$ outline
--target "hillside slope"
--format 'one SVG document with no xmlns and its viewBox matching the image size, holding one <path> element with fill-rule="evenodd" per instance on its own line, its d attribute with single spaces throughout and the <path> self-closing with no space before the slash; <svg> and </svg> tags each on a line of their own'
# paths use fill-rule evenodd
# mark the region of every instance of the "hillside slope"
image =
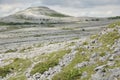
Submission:
<svg viewBox="0 0 120 80">
<path fill-rule="evenodd" d="M 93 35 L 92 34 L 89 38 L 81 39 L 75 39 L 70 41 L 64 42 L 56 43 L 41 45 L 39 44 L 33 45 L 30 47 L 26 47 L 18 49 L 20 50 L 14 51 L 9 51 L 3 54 L 0 54 L 0 63 L 3 65 L 0 65 L 0 75 L 3 79 L 4 80 L 47 80 L 45 79 L 52 80 L 120 80 L 120 22 L 116 22 L 112 24 L 111 24 L 105 28 L 104 29 L 104 30 L 97 34 Z"/>
<path fill-rule="evenodd" d="M 53 23 L 64 22 L 68 22 L 74 20 L 71 18 L 75 18 L 67 15 L 65 15 L 63 14 L 55 11 L 46 7 L 30 7 L 26 9 L 18 12 L 14 14 L 8 16 L 1 19 L 0 18 L 0 22 L 8 23 L 11 22 L 16 23 L 14 22 L 19 23 L 23 23 L 27 22 L 32 23 Z"/>
</svg>

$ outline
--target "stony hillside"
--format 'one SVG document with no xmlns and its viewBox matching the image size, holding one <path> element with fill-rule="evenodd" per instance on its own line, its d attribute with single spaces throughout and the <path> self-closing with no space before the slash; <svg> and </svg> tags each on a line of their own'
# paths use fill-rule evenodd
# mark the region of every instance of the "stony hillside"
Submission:
<svg viewBox="0 0 120 80">
<path fill-rule="evenodd" d="M 68 41 L 52 43 L 40 44 L 36 44 L 26 47 L 22 47 L 18 49 L 20 50 L 8 50 L 7 52 L 3 53 L 0 54 L 0 74 L 1 78 L 0 80 L 120 80 L 120 22 L 116 22 L 107 26 L 100 32 L 98 34 L 92 35 L 90 37 L 78 39 L 78 38 Z"/>
<path fill-rule="evenodd" d="M 61 13 L 60 13 L 48 8 L 49 7 L 44 7 L 40 6 L 42 7 L 30 7 L 24 10 L 18 12 L 14 14 L 8 16 L 1 19 L 0 18 L 0 22 L 8 23 L 12 22 L 13 23 L 55 23 L 64 22 L 68 22 L 73 21 L 73 18 L 75 21 L 74 17 L 68 16 L 69 15 L 65 15 Z"/>
<path fill-rule="evenodd" d="M 97 21 L 103 21 L 107 22 L 115 20 L 117 20 L 120 18 L 118 17 L 113 17 L 113 20 L 112 18 L 108 18 L 92 17 L 75 17 L 67 15 L 61 13 L 51 9 L 47 7 L 39 6 L 37 7 L 30 7 L 24 10 L 22 10 L 20 11 L 5 17 L 1 18 L 0 19 L 0 25 L 22 25 L 20 24 L 24 25 L 28 25 L 32 24 L 30 25 L 35 24 L 33 25 L 38 24 L 44 24 L 48 23 L 46 24 L 52 23 L 56 23 L 54 24 L 58 23 L 56 24 L 62 23 L 81 22 Z"/>
</svg>

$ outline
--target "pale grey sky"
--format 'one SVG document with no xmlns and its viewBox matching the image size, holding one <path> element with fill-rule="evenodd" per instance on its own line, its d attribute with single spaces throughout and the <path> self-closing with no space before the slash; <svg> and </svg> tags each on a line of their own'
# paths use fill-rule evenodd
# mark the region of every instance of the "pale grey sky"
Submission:
<svg viewBox="0 0 120 80">
<path fill-rule="evenodd" d="M 115 16 L 119 16 L 120 14 L 120 0 L 0 0 L 0 17 L 6 16 L 12 14 L 16 12 L 32 6 L 45 6 L 50 7 L 50 8 L 62 13 L 74 16 L 87 16 L 100 17 Z"/>
</svg>

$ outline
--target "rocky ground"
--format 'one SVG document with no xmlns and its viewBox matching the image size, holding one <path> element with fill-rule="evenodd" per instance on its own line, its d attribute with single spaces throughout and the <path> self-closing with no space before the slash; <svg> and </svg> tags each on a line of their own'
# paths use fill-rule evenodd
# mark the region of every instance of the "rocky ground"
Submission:
<svg viewBox="0 0 120 80">
<path fill-rule="evenodd" d="M 96 33 L 108 24 L 114 21 L 94 21 L 92 22 L 88 22 L 72 23 L 58 24 L 54 24 L 38 25 L 1 25 L 0 28 L 0 53 L 6 53 L 10 51 L 14 52 L 21 49 L 22 48 L 28 46 L 36 45 L 45 43 L 53 43 L 67 41 L 77 38 L 83 38 L 91 35 Z"/>
<path fill-rule="evenodd" d="M 38 25 L 34 25 L 30 26 L 26 25 L 8 26 L 1 26 L 0 29 L 0 76 L 1 76 L 0 80 L 120 80 L 120 26 L 120 22 L 113 23 L 108 26 L 109 23 L 114 22 L 112 21 L 105 22 L 99 21 L 97 23 L 93 21 L 93 22 L 74 23 L 68 24 L 61 24 L 41 25 L 43 26 Z"/>
</svg>

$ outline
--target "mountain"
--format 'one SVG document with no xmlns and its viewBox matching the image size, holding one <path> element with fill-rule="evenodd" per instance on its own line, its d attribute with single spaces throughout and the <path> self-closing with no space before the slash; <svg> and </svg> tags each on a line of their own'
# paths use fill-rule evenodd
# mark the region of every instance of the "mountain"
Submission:
<svg viewBox="0 0 120 80">
<path fill-rule="evenodd" d="M 26 9 L 18 12 L 14 14 L 8 16 L 1 19 L 0 18 L 0 22 L 5 22 L 9 23 L 9 22 L 26 23 L 24 22 L 30 23 L 28 22 L 33 23 L 51 23 L 66 22 L 72 21 L 75 20 L 70 18 L 75 18 L 67 15 L 63 15 L 65 14 L 60 13 L 48 8 L 49 7 L 30 7 Z"/>
</svg>

